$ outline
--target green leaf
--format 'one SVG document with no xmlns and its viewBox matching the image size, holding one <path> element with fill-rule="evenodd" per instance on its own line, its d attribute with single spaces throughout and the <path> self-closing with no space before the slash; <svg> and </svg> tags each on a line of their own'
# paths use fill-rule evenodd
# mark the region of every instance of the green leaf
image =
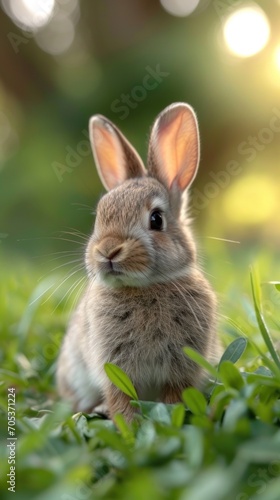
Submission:
<svg viewBox="0 0 280 500">
<path fill-rule="evenodd" d="M 220 360 L 219 364 L 218 369 L 223 361 L 230 361 L 235 364 L 242 355 L 246 348 L 247 344 L 247 340 L 243 337 L 240 337 L 236 339 L 227 347 Z"/>
<path fill-rule="evenodd" d="M 190 425 L 184 426 L 181 431 L 185 438 L 184 441 L 184 456 L 188 458 L 188 462 L 193 469 L 196 470 L 201 467 L 204 460 L 205 453 L 204 448 L 204 433 L 201 428 L 191 424 Z"/>
<path fill-rule="evenodd" d="M 247 461 L 251 461 L 254 463 L 264 463 L 264 461 L 273 462 L 278 461 L 278 469 L 279 467 L 280 454 L 279 441 L 274 436 L 268 437 L 261 436 L 252 441 L 245 442 L 239 449 L 240 459 Z"/>
<path fill-rule="evenodd" d="M 259 287 L 254 270 L 252 268 L 250 274 L 253 299 L 257 321 L 263 338 L 266 345 L 271 356 L 280 371 L 280 360 L 277 353 L 275 349 L 271 338 L 270 333 L 264 319 L 261 309 L 260 295 L 260 291 Z"/>
<path fill-rule="evenodd" d="M 202 355 L 195 350 L 192 350 L 194 349 L 188 347 L 184 347 L 183 349 L 186 355 L 197 364 L 207 371 L 216 379 L 216 378 L 220 379 L 220 377 L 219 373 Z"/>
<path fill-rule="evenodd" d="M 205 415 L 193 415 L 191 419 L 192 425 L 194 425 L 203 429 L 212 429 L 213 427 L 213 422 Z"/>
<path fill-rule="evenodd" d="M 247 416 L 248 407 L 245 400 L 241 399 L 235 399 L 231 400 L 225 412 L 222 425 L 225 430 L 230 431 L 234 431 L 239 421 L 243 418 L 248 421 Z"/>
<path fill-rule="evenodd" d="M 222 419 L 222 416 L 226 408 L 230 402 L 232 398 L 232 394 L 227 390 L 225 390 L 224 386 L 221 386 L 222 388 L 223 389 L 216 394 L 213 393 L 212 397 L 211 395 L 210 406 L 210 415 L 212 420 L 214 421 L 218 421 Z"/>
<path fill-rule="evenodd" d="M 112 363 L 105 363 L 104 368 L 107 375 L 111 382 L 123 392 L 134 400 L 138 400 L 138 396 L 136 391 L 131 381 L 125 372 L 121 368 L 116 365 Z"/>
<path fill-rule="evenodd" d="M 280 382 L 280 371 L 277 366 L 272 359 L 265 354 L 263 352 L 260 348 L 252 339 L 248 337 L 248 341 L 251 345 L 258 353 L 263 362 L 269 370 L 273 373 L 275 378 Z"/>
<path fill-rule="evenodd" d="M 171 422 L 174 427 L 181 428 L 184 422 L 185 414 L 185 408 L 183 404 L 177 404 L 179 405 L 175 405 L 171 416 Z"/>
<path fill-rule="evenodd" d="M 150 414 L 150 418 L 155 421 L 165 425 L 170 425 L 171 421 L 170 415 L 166 406 L 164 403 L 156 403 L 156 405 L 151 409 Z"/>
<path fill-rule="evenodd" d="M 269 284 L 273 284 L 278 292 L 279 290 L 280 292 L 280 282 L 276 281 L 270 281 Z"/>
<path fill-rule="evenodd" d="M 277 478 L 277 476 L 267 484 L 266 485 L 265 490 L 261 495 L 259 491 L 257 491 L 255 495 L 251 497 L 251 500 L 279 500 L 280 482 L 280 478 Z M 277 473 L 277 466 L 276 464 L 276 475 Z M 278 466 L 278 471 L 279 469 L 279 464 Z"/>
<path fill-rule="evenodd" d="M 114 415 L 114 419 L 115 423 L 124 439 L 129 443 L 133 444 L 135 440 L 134 441 L 134 436 L 129 425 L 127 423 L 123 415 L 119 413 Z"/>
<path fill-rule="evenodd" d="M 223 361 L 220 366 L 220 372 L 222 379 L 223 382 L 226 387 L 230 387 L 239 390 L 244 386 L 244 382 L 242 377 L 239 371 L 233 364 L 231 361 Z"/>
<path fill-rule="evenodd" d="M 264 375 L 259 375 L 255 373 L 248 373 L 247 376 L 247 380 L 249 384 L 256 383 L 260 385 L 262 384 L 266 386 L 271 387 L 279 388 L 279 381 L 272 377 L 262 376 Z"/>
<path fill-rule="evenodd" d="M 207 410 L 207 402 L 204 396 L 198 389 L 192 387 L 184 390 L 182 396 L 185 403 L 195 416 L 196 415 L 205 415 Z"/>
</svg>

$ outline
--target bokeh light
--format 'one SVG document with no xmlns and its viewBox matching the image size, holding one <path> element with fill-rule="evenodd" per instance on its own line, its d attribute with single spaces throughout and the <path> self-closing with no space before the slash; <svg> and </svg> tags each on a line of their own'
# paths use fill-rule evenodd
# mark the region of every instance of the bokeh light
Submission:
<svg viewBox="0 0 280 500">
<path fill-rule="evenodd" d="M 237 10 L 230 15 L 225 22 L 223 30 L 224 34 L 224 38 L 228 48 L 233 54 L 242 57 L 249 57 L 254 55 L 261 51 L 267 44 L 270 36 L 270 25 L 267 17 L 262 9 L 257 6 L 248 6 Z"/>
<path fill-rule="evenodd" d="M 55 0 L 10 0 L 7 7 L 13 20 L 19 27 L 27 29 L 34 31 L 39 28 L 47 24 L 51 18 L 53 14 L 55 6 Z"/>
<path fill-rule="evenodd" d="M 41 49 L 48 53 L 52 55 L 57 55 L 62 54 L 68 50 L 72 44 L 75 36 L 75 27 L 70 17 L 66 16 L 62 14 L 57 14 L 51 21 L 44 29 L 39 31 L 35 36 L 36 42 Z"/>
<path fill-rule="evenodd" d="M 166 11 L 170 14 L 180 17 L 184 17 L 189 15 L 196 9 L 198 5 L 200 0 L 160 0 L 161 4 Z"/>
<path fill-rule="evenodd" d="M 278 202 L 279 193 L 274 181 L 266 175 L 249 174 L 236 181 L 233 185 L 229 187 L 223 201 L 223 210 L 226 218 L 229 222 L 240 226 L 249 225 L 257 225 L 265 223 L 277 212 L 279 207 Z"/>
</svg>

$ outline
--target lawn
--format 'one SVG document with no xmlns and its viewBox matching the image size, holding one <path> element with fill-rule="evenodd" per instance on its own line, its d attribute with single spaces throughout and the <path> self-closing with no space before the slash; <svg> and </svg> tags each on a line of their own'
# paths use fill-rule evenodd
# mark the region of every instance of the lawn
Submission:
<svg viewBox="0 0 280 500">
<path fill-rule="evenodd" d="M 270 282 L 279 280 L 280 264 L 269 252 L 244 252 L 230 244 L 212 241 L 209 245 L 205 266 L 219 298 L 220 310 L 219 330 L 225 352 L 218 368 L 209 366 L 193 352 L 185 353 L 204 366 L 209 376 L 209 381 L 202 392 L 190 387 L 184 391 L 182 404 L 168 405 L 137 401 L 131 403 L 140 407 L 141 414 L 133 426 L 128 426 L 120 414 L 114 423 L 97 415 L 72 414 L 70 408 L 57 397 L 54 378 L 57 354 L 70 312 L 76 299 L 75 281 L 63 281 L 72 267 L 62 267 L 50 272 L 48 268 L 23 259 L 6 258 L 3 268 L 0 306 L 1 344 L 0 356 L 1 360 L 1 499 L 15 498 L 44 500 L 97 499 L 144 500 L 148 499 L 209 500 L 280 500 L 280 361 L 276 352 L 279 345 L 280 315 L 280 286 Z M 133 392 L 122 377 L 118 384 Z M 73 284 L 71 297 L 66 293 Z M 11 493 L 15 477 L 15 495 Z M 10 416 L 8 431 L 8 399 Z M 12 466 L 16 455 L 15 471 Z M 254 268 L 250 275 L 250 263 Z"/>
</svg>

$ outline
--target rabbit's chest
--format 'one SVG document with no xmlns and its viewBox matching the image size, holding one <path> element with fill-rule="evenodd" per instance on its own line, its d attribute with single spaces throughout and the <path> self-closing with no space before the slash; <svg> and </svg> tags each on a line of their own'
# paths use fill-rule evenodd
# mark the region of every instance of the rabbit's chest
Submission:
<svg viewBox="0 0 280 500">
<path fill-rule="evenodd" d="M 177 300 L 167 294 L 153 293 L 147 288 L 140 291 L 134 290 L 124 295 L 113 293 L 110 297 L 106 295 L 106 310 L 104 296 L 104 307 L 97 307 L 95 323 L 100 331 L 99 336 L 102 340 L 105 358 L 113 362 L 123 364 L 127 360 L 128 364 L 132 358 L 134 364 L 138 362 L 150 364 L 156 369 L 157 365 L 161 366 L 173 357 L 177 351 L 181 351 L 182 347 L 190 344 L 189 340 L 194 329 L 194 319 L 191 308 Z"/>
</svg>

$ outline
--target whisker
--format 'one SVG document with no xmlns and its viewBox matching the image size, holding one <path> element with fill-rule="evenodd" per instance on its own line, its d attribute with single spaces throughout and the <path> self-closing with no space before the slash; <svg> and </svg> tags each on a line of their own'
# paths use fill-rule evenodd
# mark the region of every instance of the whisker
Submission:
<svg viewBox="0 0 280 500">
<path fill-rule="evenodd" d="M 242 242 L 233 240 L 221 238 L 217 237 L 207 236 L 204 238 L 206 238 L 214 240 L 226 242 L 236 244 L 242 244 L 240 243 Z"/>
<path fill-rule="evenodd" d="M 38 256 L 33 256 L 34 259 L 36 259 L 44 257 L 48 257 L 54 255 L 59 255 L 61 256 L 56 258 L 60 258 L 64 256 L 77 254 L 81 253 L 81 250 L 77 250 L 79 249 L 75 250 L 68 250 L 55 252 L 51 252 L 47 254 L 37 255 Z"/>
<path fill-rule="evenodd" d="M 70 287 L 65 293 L 58 303 L 55 307 L 53 311 L 52 312 L 53 315 L 54 313 L 62 302 L 63 302 L 66 296 L 68 295 L 68 297 L 64 306 L 65 309 L 67 303 L 68 303 L 70 297 L 73 290 L 77 285 L 77 281 L 70 286 Z M 79 284 L 84 277 L 83 277 L 79 279 L 78 280 L 78 284 Z"/>
<path fill-rule="evenodd" d="M 75 298 L 73 302 L 72 310 L 76 308 L 77 303 L 80 296 L 86 283 L 86 276 L 82 276 L 76 285 L 75 288 L 79 286 L 78 290 L 77 290 Z M 71 294 L 73 293 L 75 289 L 73 289 L 71 293 Z M 80 284 L 81 282 L 81 286 Z"/>
<path fill-rule="evenodd" d="M 34 304 L 42 297 L 52 288 L 54 284 L 53 283 L 39 295 L 32 301 L 29 304 L 29 306 L 32 306 Z"/>
<path fill-rule="evenodd" d="M 81 268 L 83 267 L 74 266 L 78 268 L 69 274 L 55 289 L 47 298 L 43 303 L 44 304 L 56 293 L 63 284 L 75 274 L 83 269 Z"/>
<path fill-rule="evenodd" d="M 76 236 L 83 240 L 88 241 L 89 237 L 88 236 L 83 234 L 84 233 L 80 233 L 76 231 L 63 231 L 60 233 L 73 236 Z"/>
<path fill-rule="evenodd" d="M 59 269 L 68 265 L 70 266 L 72 264 L 76 262 L 80 263 L 82 269 L 83 260 L 81 258 L 70 261 L 64 262 L 64 263 L 57 266 L 51 270 L 44 274 L 39 278 L 39 282 L 40 281 L 46 277 L 49 273 L 52 273 Z M 78 266 L 77 265 L 73 267 L 75 268 L 74 269 Z"/>
<path fill-rule="evenodd" d="M 79 241 L 66 238 L 58 237 L 50 237 L 50 239 L 62 241 L 64 241 L 77 244 L 77 245 L 81 245 L 81 242 Z"/>
<path fill-rule="evenodd" d="M 76 202 L 71 204 L 74 206 L 76 206 L 85 207 L 82 209 L 88 209 L 90 211 L 94 210 L 92 209 L 94 208 L 88 205 Z"/>
</svg>

